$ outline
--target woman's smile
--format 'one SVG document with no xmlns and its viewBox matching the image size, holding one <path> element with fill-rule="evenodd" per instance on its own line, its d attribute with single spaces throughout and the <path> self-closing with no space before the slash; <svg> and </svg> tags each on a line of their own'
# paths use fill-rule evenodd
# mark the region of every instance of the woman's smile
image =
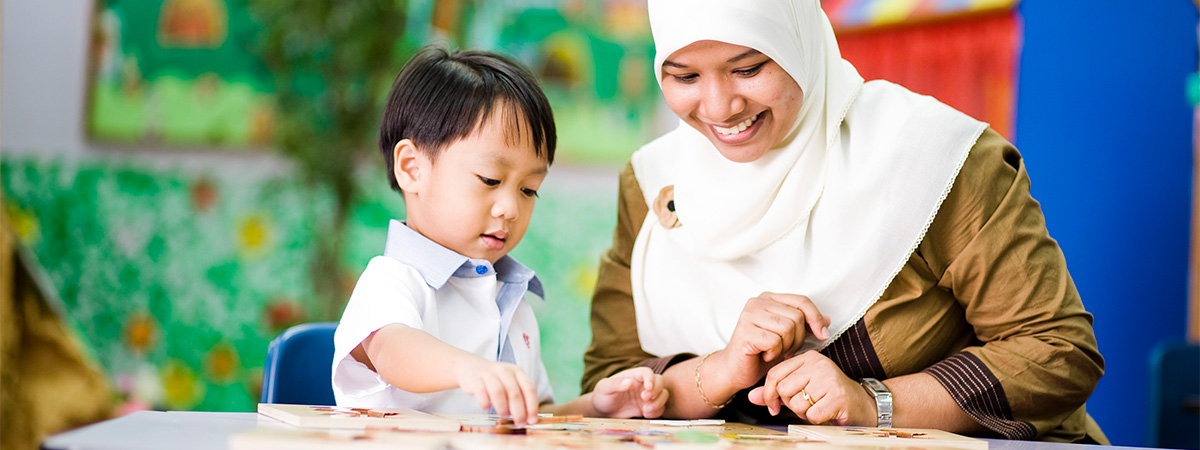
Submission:
<svg viewBox="0 0 1200 450">
<path fill-rule="evenodd" d="M 753 138 L 753 137 L 760 128 L 760 118 L 764 115 L 763 111 L 749 118 L 728 128 L 710 124 L 710 128 L 713 132 L 713 136 L 718 140 L 727 144 L 738 144 L 743 143 Z"/>
</svg>

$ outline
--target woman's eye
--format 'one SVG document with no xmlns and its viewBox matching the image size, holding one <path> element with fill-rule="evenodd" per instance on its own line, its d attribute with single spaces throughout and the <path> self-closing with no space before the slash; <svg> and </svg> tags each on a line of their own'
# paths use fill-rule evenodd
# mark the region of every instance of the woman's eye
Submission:
<svg viewBox="0 0 1200 450">
<path fill-rule="evenodd" d="M 745 69 L 734 70 L 734 73 L 741 76 L 753 76 L 758 73 L 765 64 L 764 62 L 749 68 Z"/>
<path fill-rule="evenodd" d="M 538 194 L 536 190 L 527 188 L 523 188 L 520 190 L 524 193 L 523 194 L 529 197 L 538 197 Z"/>
<path fill-rule="evenodd" d="M 477 175 L 481 182 L 488 186 L 496 186 L 500 184 L 500 181 L 495 179 L 488 178 L 483 176 L 479 176 Z"/>
<path fill-rule="evenodd" d="M 689 83 L 694 82 L 697 78 L 697 74 L 689 74 L 685 75 L 670 75 L 677 81 L 683 83 Z"/>
</svg>

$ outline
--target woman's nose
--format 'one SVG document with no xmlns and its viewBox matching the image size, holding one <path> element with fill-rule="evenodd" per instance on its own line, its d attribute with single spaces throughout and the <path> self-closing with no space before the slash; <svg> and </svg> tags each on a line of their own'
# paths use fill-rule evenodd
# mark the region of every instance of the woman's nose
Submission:
<svg viewBox="0 0 1200 450">
<path fill-rule="evenodd" d="M 714 122 L 725 122 L 741 113 L 745 108 L 746 102 L 729 83 L 722 80 L 711 80 L 703 84 L 700 103 L 700 113 L 704 119 Z"/>
</svg>

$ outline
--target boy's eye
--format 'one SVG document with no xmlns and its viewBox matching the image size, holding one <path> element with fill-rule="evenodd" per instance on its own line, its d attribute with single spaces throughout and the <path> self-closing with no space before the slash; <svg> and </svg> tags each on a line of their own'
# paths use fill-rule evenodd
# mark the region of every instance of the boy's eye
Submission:
<svg viewBox="0 0 1200 450">
<path fill-rule="evenodd" d="M 484 184 L 488 186 L 496 186 L 500 184 L 499 180 L 489 178 L 482 176 L 477 175 L 477 176 L 480 180 Z"/>
<path fill-rule="evenodd" d="M 529 197 L 538 197 L 538 194 L 536 190 L 527 188 L 522 188 L 521 190 L 523 194 Z"/>
<path fill-rule="evenodd" d="M 766 63 L 765 61 L 749 68 L 745 69 L 734 70 L 734 73 L 741 76 L 753 76 L 757 74 Z"/>
</svg>

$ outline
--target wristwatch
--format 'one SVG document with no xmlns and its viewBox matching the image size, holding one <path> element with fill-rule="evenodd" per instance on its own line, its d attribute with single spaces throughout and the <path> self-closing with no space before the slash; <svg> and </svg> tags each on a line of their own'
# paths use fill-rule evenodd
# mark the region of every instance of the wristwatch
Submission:
<svg viewBox="0 0 1200 450">
<path fill-rule="evenodd" d="M 878 414 L 877 427 L 884 428 L 892 427 L 892 418 L 893 408 L 892 395 L 889 389 L 881 382 L 874 378 L 863 378 L 860 383 L 864 388 L 875 400 Z"/>
</svg>

